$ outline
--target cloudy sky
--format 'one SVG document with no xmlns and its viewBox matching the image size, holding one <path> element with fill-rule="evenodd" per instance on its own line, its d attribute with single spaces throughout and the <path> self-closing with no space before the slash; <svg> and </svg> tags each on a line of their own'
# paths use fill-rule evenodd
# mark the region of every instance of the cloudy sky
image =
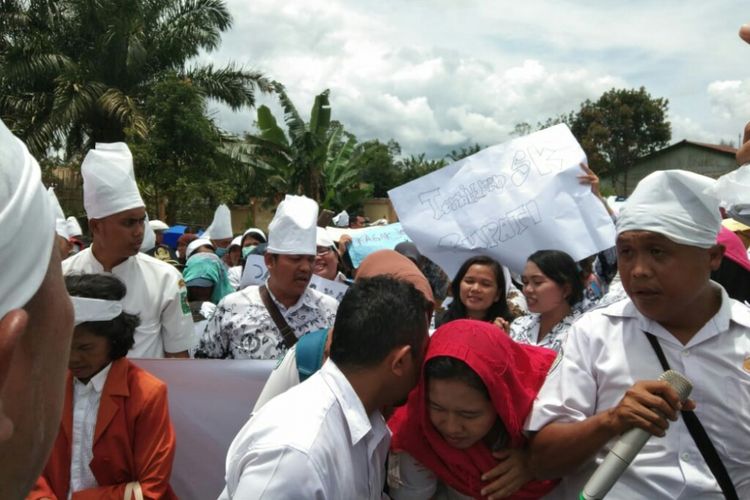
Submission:
<svg viewBox="0 0 750 500">
<path fill-rule="evenodd" d="M 283 83 L 301 113 L 307 118 L 314 95 L 330 87 L 333 115 L 361 140 L 394 138 L 401 144 L 404 154 L 426 153 L 431 158 L 475 142 L 488 146 L 507 140 L 516 122 L 534 123 L 577 108 L 585 98 L 595 99 L 609 88 L 646 88 L 652 96 L 669 98 L 673 141 L 685 139 L 707 142 L 736 141 L 746 121 L 750 120 L 750 48 L 737 35 L 740 25 L 750 20 L 747 0 L 630 0 L 526 1 L 430 0 L 227 0 L 235 24 L 224 36 L 220 49 L 201 58 L 219 64 L 234 61 Z M 253 129 L 254 111 L 234 113 L 218 105 L 211 107 L 219 126 L 236 133 Z M 273 97 L 258 100 L 273 105 Z"/>
</svg>

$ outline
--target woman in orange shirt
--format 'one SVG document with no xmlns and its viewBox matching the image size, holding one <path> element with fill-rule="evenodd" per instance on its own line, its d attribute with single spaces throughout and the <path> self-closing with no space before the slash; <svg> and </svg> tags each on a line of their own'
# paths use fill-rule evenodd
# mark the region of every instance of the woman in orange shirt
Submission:
<svg viewBox="0 0 750 500">
<path fill-rule="evenodd" d="M 138 498 L 137 491 L 149 499 L 171 499 L 176 497 L 169 484 L 175 447 L 175 437 L 169 416 L 166 384 L 128 361 L 125 356 L 134 343 L 133 336 L 139 321 L 137 316 L 123 312 L 121 303 L 126 291 L 125 285 L 113 275 L 81 274 L 66 277 L 66 284 L 76 312 L 76 322 L 70 358 L 62 423 L 49 460 L 28 499 L 67 499 L 70 493 L 73 500 Z"/>
</svg>

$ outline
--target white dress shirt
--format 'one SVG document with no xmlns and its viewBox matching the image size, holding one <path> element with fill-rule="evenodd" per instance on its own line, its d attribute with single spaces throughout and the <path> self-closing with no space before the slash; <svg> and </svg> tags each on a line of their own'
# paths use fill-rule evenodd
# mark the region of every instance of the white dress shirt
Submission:
<svg viewBox="0 0 750 500">
<path fill-rule="evenodd" d="M 304 382 L 273 399 L 255 413 L 240 431 L 229 448 L 226 465 L 226 487 L 220 499 L 300 499 L 304 498 L 349 500 L 356 499 L 382 499 L 385 474 L 385 462 L 390 442 L 390 433 L 380 412 L 376 411 L 368 415 L 348 380 L 332 361 L 328 360 L 321 369 Z"/>
<path fill-rule="evenodd" d="M 750 309 L 729 297 L 722 288 L 722 304 L 719 310 L 685 346 L 659 324 L 643 316 L 629 299 L 585 314 L 571 328 L 561 353 L 538 396 L 526 425 L 528 430 L 535 431 L 552 422 L 578 422 L 617 405 L 628 388 L 639 380 L 657 379 L 663 370 L 644 332 L 652 333 L 658 340 L 671 368 L 685 375 L 694 385 L 691 397 L 697 404 L 695 411 L 727 469 L 740 498 L 750 498 Z M 608 495 L 607 499 L 661 498 L 678 499 L 696 498 L 717 500 L 723 498 L 717 483 L 680 417 L 677 422 L 671 422 L 665 438 L 651 437 Z M 563 479 L 563 498 L 576 498 L 596 465 L 589 464 L 574 475 Z M 605 448 L 597 454 L 596 462 L 600 463 L 607 452 Z"/>
<path fill-rule="evenodd" d="M 278 359 L 288 350 L 281 334 L 260 297 L 259 286 L 250 286 L 237 292 L 229 294 L 220 301 L 213 316 L 209 319 L 195 354 L 197 358 L 259 359 L 263 360 Z M 338 305 L 335 299 L 308 287 L 301 296 L 297 303 L 287 308 L 277 300 L 269 288 L 269 294 L 287 323 L 294 331 L 297 337 L 316 330 L 333 326 Z"/>
<path fill-rule="evenodd" d="M 68 498 L 72 498 L 72 493 L 82 490 L 99 486 L 89 466 L 93 458 L 93 441 L 102 391 L 111 367 L 111 362 L 85 384 L 74 378 L 73 400 L 72 451 L 71 460 L 70 489 Z"/>
<path fill-rule="evenodd" d="M 139 315 L 140 323 L 135 332 L 135 344 L 128 354 L 129 358 L 164 358 L 165 351 L 172 353 L 186 351 L 195 345 L 197 340 L 194 330 L 192 316 L 187 300 L 187 289 L 180 273 L 171 265 L 139 252 L 113 268 L 111 273 L 123 281 L 127 288 L 127 293 L 122 302 L 124 311 L 130 313 Z M 97 261 L 90 247 L 63 261 L 62 266 L 65 275 L 76 273 L 104 273 L 103 266 Z"/>
</svg>

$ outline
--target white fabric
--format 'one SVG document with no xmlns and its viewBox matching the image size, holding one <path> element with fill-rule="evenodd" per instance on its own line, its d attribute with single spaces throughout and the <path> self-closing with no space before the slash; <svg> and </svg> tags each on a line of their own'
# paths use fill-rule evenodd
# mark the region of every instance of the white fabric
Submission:
<svg viewBox="0 0 750 500">
<path fill-rule="evenodd" d="M 344 210 L 332 218 L 332 221 L 336 227 L 349 227 L 349 216 L 348 211 Z"/>
<path fill-rule="evenodd" d="M 89 219 L 98 219 L 130 209 L 145 207 L 136 183 L 131 152 L 125 143 L 97 143 L 95 149 L 89 151 L 81 164 L 81 173 L 83 178 L 84 206 Z"/>
<path fill-rule="evenodd" d="M 269 235 L 267 252 L 271 253 L 280 254 L 315 255 L 316 251 L 318 204 L 313 200 L 304 196 L 286 195 L 285 199 L 280 203 L 269 226 Z"/>
<path fill-rule="evenodd" d="M 67 219 L 67 231 L 70 237 L 81 236 L 83 232 L 79 223 L 75 216 L 69 216 Z"/>
<path fill-rule="evenodd" d="M 750 164 L 746 164 L 718 178 L 714 187 L 711 192 L 716 197 L 720 199 L 725 206 L 730 207 L 737 205 L 750 205 Z"/>
<path fill-rule="evenodd" d="M 73 398 L 73 420 L 71 441 L 72 445 L 69 498 L 73 497 L 71 493 L 99 486 L 89 466 L 93 458 L 93 442 L 99 406 L 104 385 L 111 367 L 111 362 L 85 384 L 74 377 Z"/>
<path fill-rule="evenodd" d="M 194 240 L 187 245 L 186 252 L 186 259 L 190 258 L 195 251 L 200 247 L 205 245 L 210 247 L 214 250 L 214 246 L 209 239 L 201 238 L 197 238 L 199 239 Z"/>
<path fill-rule="evenodd" d="M 75 325 L 91 321 L 108 321 L 114 319 L 122 313 L 122 303 L 118 301 L 74 296 L 70 296 L 74 309 Z"/>
<path fill-rule="evenodd" d="M 471 500 L 472 497 L 466 496 L 440 481 L 435 474 L 415 459 L 408 452 L 392 452 L 389 458 L 389 469 L 396 468 L 398 476 L 392 480 L 389 474 L 390 495 L 393 500 Z"/>
<path fill-rule="evenodd" d="M 215 240 L 219 240 L 228 239 L 233 237 L 231 218 L 231 213 L 227 205 L 221 204 L 215 210 L 213 221 L 202 236 L 204 238 L 209 238 Z"/>
<path fill-rule="evenodd" d="M 227 275 L 231 285 L 236 290 L 239 288 L 241 280 L 243 270 L 241 265 L 233 266 L 228 269 Z"/>
<path fill-rule="evenodd" d="M 325 228 L 317 227 L 316 238 L 316 245 L 323 247 L 331 247 L 335 246 L 333 241 L 329 235 Z"/>
<path fill-rule="evenodd" d="M 161 220 L 156 219 L 154 220 L 150 220 L 149 223 L 153 231 L 162 231 L 166 230 L 170 227 L 169 226 Z"/>
<path fill-rule="evenodd" d="M 578 422 L 617 405 L 629 387 L 639 380 L 657 379 L 663 370 L 643 331 L 648 331 L 658 338 L 670 366 L 695 384 L 691 396 L 697 406 L 695 411 L 713 442 L 732 479 L 740 498 L 750 498 L 750 348 L 750 309 L 731 298 L 722 290 L 721 310 L 684 346 L 661 326 L 640 314 L 629 299 L 586 313 L 571 327 L 558 364 L 552 368 L 538 396 L 526 425 L 527 430 L 537 431 L 550 422 Z M 724 497 L 681 418 L 676 422 L 671 422 L 665 438 L 652 437 L 608 494 L 607 499 L 661 498 L 680 499 L 696 498 L 717 500 Z M 576 498 L 596 465 L 590 464 L 564 480 L 561 498 Z M 604 449 L 596 456 L 599 464 L 608 450 Z"/>
<path fill-rule="evenodd" d="M 146 217 L 144 227 L 144 235 L 140 249 L 141 252 L 145 252 L 155 247 L 156 243 L 156 236 L 154 231 L 151 226 L 150 221 L 146 213 Z"/>
<path fill-rule="evenodd" d="M 241 244 L 242 236 L 236 236 L 231 242 L 229 246 L 229 247 L 236 246 L 241 247 Z"/>
<path fill-rule="evenodd" d="M 261 230 L 257 228 L 249 228 L 244 232 L 242 236 L 242 240 L 244 240 L 245 236 L 254 234 L 262 237 L 263 241 L 267 241 L 267 238 L 265 233 Z"/>
<path fill-rule="evenodd" d="M 197 340 L 194 334 L 192 316 L 187 301 L 187 290 L 181 275 L 173 266 L 139 252 L 112 269 L 112 274 L 123 280 L 128 290 L 122 302 L 123 309 L 140 317 L 140 323 L 135 332 L 135 345 L 127 355 L 132 358 L 163 358 L 165 352 L 174 353 L 187 350 L 194 346 Z M 94 256 L 90 247 L 63 261 L 63 274 L 82 273 L 104 273 L 104 269 Z"/>
<path fill-rule="evenodd" d="M 626 231 L 640 230 L 658 233 L 679 244 L 708 248 L 715 245 L 721 222 L 718 198 L 710 193 L 714 188 L 717 181 L 701 175 L 681 170 L 656 171 L 640 181 L 632 194 L 625 203 L 616 222 L 618 235 Z"/>
<path fill-rule="evenodd" d="M 256 401 L 253 412 L 256 412 L 269 401 L 275 397 L 300 384 L 299 372 L 296 357 L 296 343 L 284 356 L 280 362 L 271 373 Z"/>
<path fill-rule="evenodd" d="M 48 195 L 42 185 L 40 168 L 23 143 L 10 132 L 4 123 L 0 119 L 0 226 L 4 236 L 0 240 L 0 268 L 2 276 L 0 283 L 0 320 L 11 310 L 24 306 L 38 290 L 46 274 L 55 234 L 54 221 Z"/>
<path fill-rule="evenodd" d="M 50 204 L 55 221 L 56 233 L 67 240 L 70 236 L 68 229 L 68 224 L 64 214 L 63 210 L 55 193 L 54 188 L 50 187 L 48 190 L 48 194 L 50 198 Z"/>
<path fill-rule="evenodd" d="M 321 369 L 306 381 L 274 399 L 251 417 L 232 443 L 227 454 L 226 469 L 227 487 L 220 498 L 253 499 L 307 498 L 324 499 L 385 499 L 383 493 L 385 460 L 390 442 L 390 435 L 382 415 L 378 410 L 368 415 L 349 382 L 330 359 Z"/>
<path fill-rule="evenodd" d="M 282 337 L 260 297 L 258 286 L 250 286 L 223 298 L 217 306 L 216 313 L 209 320 L 194 356 L 202 358 L 219 358 L 263 360 L 280 358 L 287 350 Z M 289 308 L 280 303 L 269 289 L 269 294 L 287 323 L 298 337 L 322 328 L 329 328 L 333 326 L 339 302 L 331 297 L 308 287 L 297 302 Z"/>
</svg>

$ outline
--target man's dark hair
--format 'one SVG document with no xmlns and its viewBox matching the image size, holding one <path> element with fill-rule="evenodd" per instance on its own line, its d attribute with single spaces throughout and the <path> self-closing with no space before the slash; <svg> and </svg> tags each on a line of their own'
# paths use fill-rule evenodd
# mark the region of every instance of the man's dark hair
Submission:
<svg viewBox="0 0 750 500">
<path fill-rule="evenodd" d="M 528 261 L 533 262 L 542 272 L 547 277 L 561 286 L 569 283 L 571 287 L 571 292 L 566 299 L 569 305 L 573 306 L 582 300 L 585 286 L 581 273 L 581 269 L 571 256 L 564 252 L 556 250 L 540 250 L 529 256 Z"/>
<path fill-rule="evenodd" d="M 140 321 L 138 316 L 124 312 L 110 321 L 91 321 L 77 325 L 94 334 L 108 339 L 110 347 L 110 359 L 114 360 L 125 357 L 134 344 L 134 332 Z M 99 274 L 73 274 L 65 277 L 65 282 L 69 295 L 80 297 L 108 300 L 122 300 L 126 293 L 126 287 L 122 281 L 113 275 Z"/>
<path fill-rule="evenodd" d="M 411 346 L 413 353 L 420 355 L 427 337 L 427 316 L 428 304 L 423 294 L 416 289 L 412 284 L 386 276 L 377 276 L 356 281 L 348 290 L 339 305 L 334 326 L 330 357 L 339 367 L 371 367 L 381 363 L 393 349 L 405 345 Z"/>
<path fill-rule="evenodd" d="M 442 380 L 458 380 L 473 388 L 490 400 L 488 389 L 478 374 L 467 364 L 459 359 L 448 356 L 438 356 L 428 360 L 424 369 L 425 378 L 428 382 L 433 379 Z"/>
</svg>

